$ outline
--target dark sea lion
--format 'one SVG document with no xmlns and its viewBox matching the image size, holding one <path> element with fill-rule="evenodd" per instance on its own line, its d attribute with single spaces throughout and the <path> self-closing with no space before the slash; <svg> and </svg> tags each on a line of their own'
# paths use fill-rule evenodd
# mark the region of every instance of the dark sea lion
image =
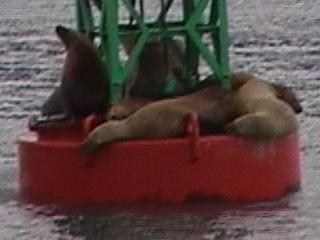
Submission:
<svg viewBox="0 0 320 240">
<path fill-rule="evenodd" d="M 59 114 L 63 114 L 64 112 L 63 102 L 61 88 L 59 85 L 58 87 L 56 87 L 52 93 L 47 99 L 44 103 L 41 108 L 41 115 L 46 116 L 50 116 Z"/>
<path fill-rule="evenodd" d="M 239 135 L 243 137 L 259 140 L 270 140 L 280 138 L 297 131 L 298 125 L 295 113 L 289 105 L 283 101 L 277 98 L 277 93 L 273 86 L 268 84 L 265 82 L 255 79 L 251 79 L 241 86 L 237 92 L 237 96 L 238 110 L 241 116 L 237 118 L 226 126 L 227 131 L 233 134 Z"/>
<path fill-rule="evenodd" d="M 137 67 L 134 74 L 129 79 L 126 88 L 126 96 L 141 98 L 149 98 L 156 99 L 160 98 L 168 78 L 170 76 L 175 78 L 177 84 L 176 91 L 173 95 L 183 94 L 186 90 L 186 84 L 183 77 L 184 73 L 184 54 L 181 43 L 176 40 L 168 38 L 164 38 L 166 39 L 152 40 L 146 43 L 139 57 Z M 130 54 L 134 45 L 126 41 L 126 51 Z"/>
<path fill-rule="evenodd" d="M 133 139 L 157 139 L 162 138 L 177 137 L 185 134 L 185 119 L 192 113 L 197 113 L 200 122 L 210 123 L 211 128 L 218 130 L 224 128 L 225 124 L 235 118 L 237 115 L 236 105 L 234 101 L 234 92 L 225 90 L 221 90 L 216 87 L 212 86 L 187 95 L 171 99 L 160 100 L 149 104 L 141 108 L 127 118 L 122 120 L 109 121 L 99 126 L 93 130 L 85 140 L 81 148 L 90 153 L 100 146 L 120 140 Z"/>
<path fill-rule="evenodd" d="M 160 98 L 168 76 L 171 76 L 175 78 L 177 83 L 176 92 L 171 95 L 178 95 L 186 92 L 186 85 L 184 77 L 184 50 L 181 42 L 171 38 L 164 38 L 160 39 L 154 39 L 147 42 L 142 50 L 138 60 L 138 65 L 127 81 L 127 85 L 124 90 L 125 94 L 125 97 L 144 98 L 150 98 L 155 99 Z M 135 46 L 135 40 L 131 37 L 122 38 L 121 41 L 127 54 L 131 54 Z M 102 0 L 91 0 L 94 5 L 100 10 L 102 9 Z"/>
<path fill-rule="evenodd" d="M 61 110 L 68 116 L 74 118 L 83 117 L 95 113 L 103 113 L 108 109 L 109 105 L 109 85 L 107 73 L 103 62 L 97 50 L 88 38 L 77 32 L 66 28 L 62 26 L 57 26 L 56 31 L 57 35 L 65 46 L 67 53 L 64 65 L 61 83 L 60 87 L 57 87 L 42 107 L 42 114 L 45 115 L 57 114 Z"/>
<path fill-rule="evenodd" d="M 163 98 L 162 93 L 168 76 L 174 77 L 176 80 L 177 86 L 172 95 L 181 95 L 187 92 L 187 87 L 183 77 L 183 50 L 178 41 L 171 39 L 164 39 L 160 40 L 155 40 L 147 42 L 139 58 L 137 67 L 129 78 L 125 92 L 125 98 L 112 106 L 108 114 L 108 119 L 122 119 L 127 117 L 152 100 Z M 127 52 L 130 53 L 134 47 L 134 43 L 126 40 L 125 47 Z"/>
</svg>

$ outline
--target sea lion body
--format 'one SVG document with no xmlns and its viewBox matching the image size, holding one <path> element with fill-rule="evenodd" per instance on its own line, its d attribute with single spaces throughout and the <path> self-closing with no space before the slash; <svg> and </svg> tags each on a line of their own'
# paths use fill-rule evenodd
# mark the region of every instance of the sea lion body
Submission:
<svg viewBox="0 0 320 240">
<path fill-rule="evenodd" d="M 108 95 L 110 86 L 109 85 L 106 70 L 101 58 L 98 52 L 88 38 L 77 32 L 58 25 L 56 31 L 57 35 L 65 46 L 67 53 L 65 60 L 62 77 L 61 84 L 53 93 L 46 102 L 43 107 L 42 112 L 43 115 L 49 115 L 53 112 L 55 113 L 61 108 L 60 105 L 62 105 L 63 113 L 74 118 L 87 116 L 93 113 L 100 113 L 105 112 L 108 107 Z"/>
<path fill-rule="evenodd" d="M 259 140 L 270 140 L 283 137 L 297 130 L 298 129 L 298 125 L 294 110 L 285 102 L 277 98 L 276 91 L 272 86 L 264 82 L 253 79 L 244 84 L 238 91 L 237 96 L 238 110 L 241 116 L 236 119 L 225 127 L 227 128 L 228 132 L 248 138 Z"/>
<path fill-rule="evenodd" d="M 85 150 L 90 152 L 102 145 L 111 143 L 115 141 L 129 139 L 156 139 L 182 136 L 185 132 L 185 122 L 188 116 L 192 113 L 196 113 L 199 117 L 199 121 L 209 123 L 217 128 L 222 128 L 226 123 L 235 118 L 235 105 L 233 101 L 233 93 L 230 91 L 221 90 L 215 87 L 210 87 L 191 94 L 171 99 L 160 100 L 149 104 L 141 108 L 127 118 L 119 121 L 109 121 L 99 126 L 90 133 L 82 146 Z"/>
<path fill-rule="evenodd" d="M 274 83 L 270 83 L 266 81 L 262 80 L 251 74 L 244 72 L 236 72 L 231 74 L 230 78 L 232 85 L 232 90 L 237 91 L 242 86 L 250 80 L 256 80 L 264 82 L 269 85 L 273 88 L 275 92 L 277 97 L 285 102 L 291 106 L 295 113 L 302 113 L 303 109 L 299 100 L 295 93 L 289 88 L 281 84 Z M 129 98 L 124 99 L 112 106 L 108 114 L 108 119 L 116 119 L 118 120 L 126 118 L 140 108 L 151 102 L 147 99 L 139 98 L 127 97 Z M 205 80 L 204 83 L 199 85 L 197 91 L 204 88 L 212 86 L 214 84 L 212 80 Z"/>
<path fill-rule="evenodd" d="M 304 110 L 303 109 L 299 100 L 295 93 L 288 87 L 278 83 L 271 83 L 261 79 L 251 74 L 244 72 L 236 72 L 231 74 L 230 78 L 233 90 L 237 90 L 243 86 L 246 83 L 251 80 L 255 80 L 258 81 L 263 82 L 270 85 L 271 88 L 273 88 L 277 97 L 285 102 L 290 105 L 295 112 L 296 113 L 300 113 Z"/>
<path fill-rule="evenodd" d="M 169 76 L 173 76 L 177 81 L 177 88 L 173 94 L 174 95 L 185 93 L 186 89 L 186 85 L 183 76 L 184 63 L 183 62 L 184 55 L 182 45 L 176 40 L 168 38 L 157 40 L 152 40 L 146 43 L 139 57 L 138 64 L 134 74 L 129 79 L 125 90 L 126 96 L 142 98 L 158 99 L 162 97 L 161 95 Z M 127 42 L 125 46 L 127 53 L 131 53 L 134 45 Z"/>
<path fill-rule="evenodd" d="M 170 39 L 163 39 L 161 40 L 154 40 L 146 43 L 146 44 L 140 55 L 137 67 L 131 75 L 128 80 L 125 92 L 125 98 L 112 106 L 107 117 L 109 119 L 118 119 L 118 120 L 126 118 L 140 108 L 149 103 L 153 100 L 157 100 L 163 98 L 162 93 L 168 76 L 174 76 L 177 81 L 177 89 L 172 94 L 173 96 L 185 94 L 187 90 L 183 77 L 183 50 L 181 45 L 176 40 Z M 128 40 L 125 44 L 126 50 L 129 54 L 131 52 L 134 44 Z"/>
<path fill-rule="evenodd" d="M 63 102 L 61 88 L 59 85 L 58 87 L 56 87 L 52 93 L 46 100 L 42 106 L 41 109 L 41 115 L 45 116 L 49 116 L 54 115 L 63 114 L 64 112 Z"/>
</svg>

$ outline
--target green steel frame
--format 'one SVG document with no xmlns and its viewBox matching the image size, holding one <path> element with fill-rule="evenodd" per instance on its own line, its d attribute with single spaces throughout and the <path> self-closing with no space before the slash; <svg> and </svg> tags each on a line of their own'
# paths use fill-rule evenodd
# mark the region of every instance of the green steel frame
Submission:
<svg viewBox="0 0 320 240">
<path fill-rule="evenodd" d="M 138 11 L 135 6 L 135 0 L 102 0 L 102 8 L 99 23 L 95 25 L 92 9 L 88 0 L 76 0 L 77 18 L 77 26 L 78 30 L 86 34 L 92 38 L 96 37 L 100 38 L 101 42 L 100 51 L 107 65 L 108 72 L 112 83 L 111 96 L 113 101 L 122 98 L 122 88 L 125 81 L 136 65 L 140 54 L 147 41 L 152 37 L 173 37 L 179 35 L 185 37 L 185 49 L 186 53 L 185 66 L 185 75 L 189 88 L 194 87 L 198 81 L 198 75 L 199 55 L 204 59 L 221 88 L 230 88 L 229 74 L 230 76 L 228 50 L 229 41 L 227 29 L 227 11 L 226 0 L 182 0 L 183 14 L 183 19 L 180 21 L 167 21 L 166 16 L 172 4 L 176 0 L 160 0 L 161 4 L 161 10 L 157 19 L 151 23 L 144 20 L 143 0 L 140 0 L 140 8 Z M 121 62 L 119 54 L 121 39 L 127 37 L 136 38 L 136 44 L 131 54 L 126 62 Z M 118 23 L 119 5 L 124 4 L 130 15 L 130 22 L 126 24 L 122 24 Z M 203 41 L 203 34 L 209 34 L 213 47 L 212 52 Z M 204 12 L 207 8 L 209 11 L 209 16 L 205 16 Z"/>
</svg>

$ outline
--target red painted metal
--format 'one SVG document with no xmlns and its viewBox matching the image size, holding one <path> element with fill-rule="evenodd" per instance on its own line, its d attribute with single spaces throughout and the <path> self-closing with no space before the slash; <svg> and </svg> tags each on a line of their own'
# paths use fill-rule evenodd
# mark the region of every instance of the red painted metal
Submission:
<svg viewBox="0 0 320 240">
<path fill-rule="evenodd" d="M 298 137 L 297 133 L 273 142 L 255 142 L 232 136 L 200 136 L 195 115 L 191 115 L 185 138 L 168 139 L 145 141 L 128 141 L 111 144 L 95 154 L 89 156 L 79 150 L 80 143 L 94 125 L 98 123 L 97 119 L 92 118 L 69 125 L 62 124 L 46 129 L 41 129 L 36 132 L 28 132 L 20 136 L 18 140 L 18 153 L 20 165 L 20 189 L 23 197 L 33 201 L 48 203 L 77 204 L 104 203 L 108 202 L 121 203 L 145 200 L 172 202 L 180 202 L 192 196 L 223 197 L 228 200 L 243 201 L 275 199 L 281 197 L 288 189 L 299 185 L 300 179 L 300 167 Z"/>
</svg>

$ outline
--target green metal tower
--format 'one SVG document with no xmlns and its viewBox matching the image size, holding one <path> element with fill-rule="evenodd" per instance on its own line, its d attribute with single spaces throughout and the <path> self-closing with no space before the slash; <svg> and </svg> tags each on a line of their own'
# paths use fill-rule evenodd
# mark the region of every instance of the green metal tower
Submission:
<svg viewBox="0 0 320 240">
<path fill-rule="evenodd" d="M 145 17 L 145 5 L 144 0 L 93 0 L 97 3 L 101 3 L 101 13 L 98 18 L 94 17 L 93 8 L 90 4 L 89 0 L 76 0 L 78 30 L 93 38 L 100 40 L 100 47 L 101 53 L 108 67 L 108 71 L 112 84 L 111 96 L 113 101 L 122 98 L 122 88 L 127 78 L 136 65 L 140 54 L 146 43 L 152 38 L 160 38 L 180 36 L 184 38 L 185 48 L 185 78 L 189 87 L 192 88 L 197 84 L 199 78 L 198 74 L 199 56 L 206 62 L 221 88 L 230 88 L 229 76 L 230 72 L 229 67 L 228 48 L 229 42 L 227 28 L 227 11 L 226 0 L 153 0 L 154 2 L 159 1 L 161 8 L 156 19 L 152 21 L 148 21 Z M 123 39 L 128 38 L 136 39 L 135 47 L 126 61 L 120 61 L 120 47 Z M 167 15 L 174 2 L 180 2 L 182 14 L 182 19 L 172 21 L 168 20 Z M 124 6 L 129 14 L 129 19 L 127 23 L 121 23 L 119 19 L 119 14 L 120 6 Z M 209 48 L 207 43 L 204 42 L 204 35 L 209 36 L 210 41 L 213 48 Z M 135 2 L 139 1 L 139 5 Z"/>
</svg>

